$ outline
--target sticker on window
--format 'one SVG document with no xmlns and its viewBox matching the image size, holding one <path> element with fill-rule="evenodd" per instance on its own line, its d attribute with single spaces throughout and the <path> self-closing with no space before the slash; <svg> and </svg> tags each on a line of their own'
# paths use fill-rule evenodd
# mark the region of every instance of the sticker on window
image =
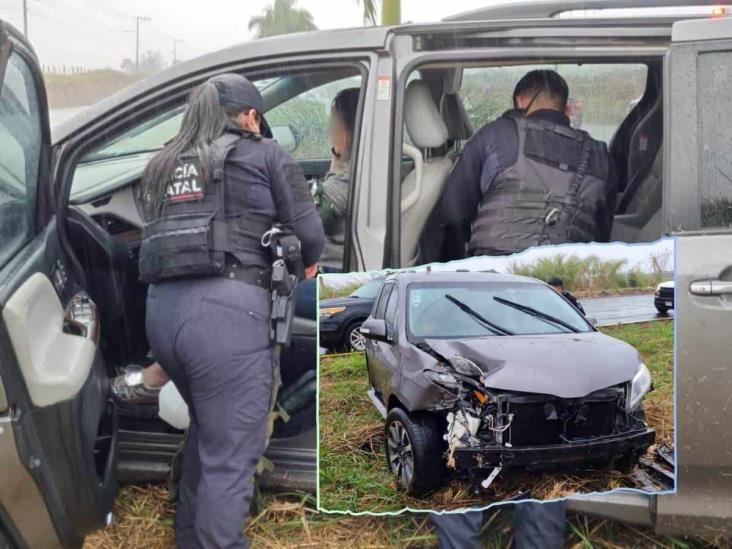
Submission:
<svg viewBox="0 0 732 549">
<path fill-rule="evenodd" d="M 381 101 L 385 101 L 389 100 L 390 96 L 390 77 L 386 76 L 379 76 L 378 79 L 377 95 L 377 99 Z"/>
</svg>

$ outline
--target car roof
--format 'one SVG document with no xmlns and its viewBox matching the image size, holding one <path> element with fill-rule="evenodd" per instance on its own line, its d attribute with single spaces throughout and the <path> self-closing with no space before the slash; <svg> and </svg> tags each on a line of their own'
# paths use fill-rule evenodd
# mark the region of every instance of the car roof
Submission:
<svg viewBox="0 0 732 549">
<path fill-rule="evenodd" d="M 553 18 L 562 13 L 577 11 L 632 9 L 663 8 L 685 8 L 704 7 L 718 5 L 725 6 L 718 1 L 710 0 L 703 2 L 696 0 L 531 0 L 527 1 L 506 1 L 481 8 L 464 12 L 445 18 L 444 21 L 467 21 L 509 19 L 532 19 Z M 683 15 L 682 18 L 691 18 L 695 15 Z"/>
<path fill-rule="evenodd" d="M 525 17 L 520 16 L 523 3 L 517 3 L 512 12 L 504 5 L 505 11 L 490 12 L 485 10 L 456 16 L 447 20 L 421 24 L 406 23 L 398 26 L 364 27 L 330 30 L 320 30 L 269 37 L 245 42 L 186 61 L 149 76 L 118 91 L 96 103 L 53 128 L 53 141 L 59 142 L 111 110 L 169 85 L 199 75 L 212 74 L 220 67 L 287 54 L 303 54 L 333 51 L 372 51 L 386 48 L 390 34 L 405 34 L 458 33 L 484 28 L 486 24 L 507 32 L 513 29 L 541 27 L 550 28 L 578 27 L 583 28 L 609 27 L 620 32 L 615 19 L 561 19 L 548 16 L 534 18 L 537 12 L 527 12 Z M 646 27 L 654 29 L 670 39 L 672 25 L 676 18 L 639 18 L 622 19 L 624 27 Z M 533 2 L 526 5 L 548 5 L 548 2 Z M 479 14 L 491 14 L 490 21 Z M 673 2 L 682 0 L 657 0 L 668 2 Z M 580 0 L 572 0 L 572 5 Z"/>
<path fill-rule="evenodd" d="M 544 284 L 536 279 L 524 276 L 509 274 L 504 274 L 493 272 L 467 271 L 436 271 L 410 271 L 402 272 L 387 276 L 385 280 L 396 280 L 400 283 L 405 284 L 416 282 L 487 282 L 504 283 L 517 282 L 535 284 Z"/>
</svg>

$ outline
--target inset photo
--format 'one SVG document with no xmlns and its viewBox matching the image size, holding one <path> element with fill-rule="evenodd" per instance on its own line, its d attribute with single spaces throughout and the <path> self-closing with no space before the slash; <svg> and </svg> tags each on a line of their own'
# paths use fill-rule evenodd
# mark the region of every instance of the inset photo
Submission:
<svg viewBox="0 0 732 549">
<path fill-rule="evenodd" d="M 434 511 L 481 508 L 497 503 L 528 499 L 547 500 L 622 489 L 656 494 L 675 491 L 674 414 L 674 242 L 666 239 L 650 245 L 582 244 L 535 248 L 509 257 L 482 257 L 391 272 L 320 275 L 319 280 L 319 507 L 325 511 L 391 513 L 407 510 Z"/>
</svg>

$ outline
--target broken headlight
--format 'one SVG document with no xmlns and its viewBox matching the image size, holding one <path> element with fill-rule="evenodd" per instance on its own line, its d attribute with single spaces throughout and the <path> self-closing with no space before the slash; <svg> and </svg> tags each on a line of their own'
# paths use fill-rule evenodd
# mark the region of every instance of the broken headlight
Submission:
<svg viewBox="0 0 732 549">
<path fill-rule="evenodd" d="M 444 372 L 440 372 L 432 370 L 424 370 L 424 375 L 433 383 L 441 387 L 449 389 L 458 389 L 461 385 L 460 381 L 451 374 Z"/>
<path fill-rule="evenodd" d="M 652 382 L 651 374 L 645 364 L 641 363 L 637 372 L 631 381 L 629 393 L 627 401 L 627 407 L 628 411 L 633 411 L 639 407 L 643 398 L 651 388 Z"/>
</svg>

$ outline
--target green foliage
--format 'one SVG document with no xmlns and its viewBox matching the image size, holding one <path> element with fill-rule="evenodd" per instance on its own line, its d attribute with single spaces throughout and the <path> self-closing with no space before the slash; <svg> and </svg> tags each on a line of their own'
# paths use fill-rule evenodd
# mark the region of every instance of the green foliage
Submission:
<svg viewBox="0 0 732 549">
<path fill-rule="evenodd" d="M 317 30 L 317 26 L 314 23 L 312 15 L 305 9 L 295 7 L 296 0 L 274 0 L 273 4 L 265 8 L 262 14 L 251 18 L 248 25 L 249 30 L 255 30 L 255 34 L 257 38 L 280 35 L 304 31 Z"/>
<path fill-rule="evenodd" d="M 664 252 L 650 254 L 649 263 L 652 272 L 646 272 L 639 265 L 624 271 L 627 261 L 623 259 L 617 260 L 603 260 L 596 256 L 581 258 L 575 255 L 565 255 L 557 254 L 553 256 L 539 259 L 531 263 L 521 263 L 515 262 L 509 265 L 508 269 L 510 273 L 536 278 L 547 282 L 551 278 L 557 276 L 561 278 L 566 289 L 571 291 L 584 290 L 615 290 L 625 288 L 647 288 L 655 285 L 667 277 L 670 260 L 670 253 Z"/>
<path fill-rule="evenodd" d="M 465 105 L 468 117 L 475 128 L 479 128 L 512 107 L 512 96 L 515 85 L 526 72 L 536 68 L 553 68 L 565 78 L 570 88 L 570 99 L 582 101 L 582 127 L 590 132 L 595 138 L 608 141 L 614 131 L 628 112 L 633 102 L 641 96 L 645 86 L 645 68 L 639 65 L 631 66 L 573 65 L 552 65 L 474 68 L 464 70 L 462 87 L 460 93 Z"/>
<path fill-rule="evenodd" d="M 293 154 L 296 159 L 328 158 L 328 152 L 331 147 L 327 130 L 328 126 L 328 115 L 324 103 L 309 97 L 296 97 L 267 113 L 267 122 L 272 126 L 280 126 L 289 125 L 295 135 L 297 147 Z"/>
<path fill-rule="evenodd" d="M 364 282 L 355 282 L 341 286 L 327 286 L 322 278 L 319 280 L 320 288 L 320 299 L 326 299 L 336 297 L 344 297 L 351 294 L 354 291 L 363 286 Z"/>
</svg>

